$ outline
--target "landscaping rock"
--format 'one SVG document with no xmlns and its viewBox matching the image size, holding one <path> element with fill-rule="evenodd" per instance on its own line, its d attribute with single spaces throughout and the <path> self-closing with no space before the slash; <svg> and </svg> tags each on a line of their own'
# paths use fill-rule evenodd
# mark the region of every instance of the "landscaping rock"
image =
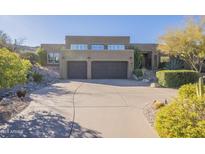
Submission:
<svg viewBox="0 0 205 154">
<path fill-rule="evenodd" d="M 138 81 L 142 79 L 139 78 L 134 74 L 132 75 L 133 79 Z"/>
<path fill-rule="evenodd" d="M 143 112 L 146 118 L 151 126 L 154 127 L 154 123 L 157 111 L 159 111 L 160 108 L 167 105 L 168 104 L 168 100 L 166 98 L 163 103 L 163 100 L 162 102 L 158 100 L 156 100 L 152 103 L 147 104 L 143 109 Z"/>
<path fill-rule="evenodd" d="M 161 86 L 157 83 L 151 83 L 150 86 L 152 88 L 159 88 Z"/>
<path fill-rule="evenodd" d="M 144 114 L 149 123 L 152 127 L 154 127 L 154 123 L 156 112 L 158 110 L 156 110 L 152 108 L 152 104 L 148 104 L 144 107 L 143 112 Z"/>
<path fill-rule="evenodd" d="M 9 120 L 11 118 L 16 115 L 28 106 L 31 101 L 30 97 L 19 98 L 17 97 L 14 97 L 10 98 L 5 98 L 1 101 L 0 106 L 0 124 L 2 124 Z"/>
<path fill-rule="evenodd" d="M 155 110 L 157 110 L 166 105 L 165 104 L 165 103 L 162 102 L 158 100 L 155 100 L 152 105 L 152 108 Z"/>
<path fill-rule="evenodd" d="M 142 82 L 146 82 L 145 83 L 150 81 L 147 79 L 143 79 Z"/>
<path fill-rule="evenodd" d="M 27 83 L 23 84 L 21 84 L 17 85 L 10 89 L 0 89 L 0 101 L 2 98 L 9 97 L 13 97 L 17 95 L 18 95 L 17 92 L 23 89 L 28 93 L 30 93 L 36 90 L 38 90 L 44 87 L 59 81 L 60 75 L 59 77 L 59 73 L 55 70 L 51 68 L 48 68 L 42 67 L 38 65 L 33 65 L 32 70 L 32 72 L 36 72 L 42 75 L 43 75 L 43 81 L 39 83 L 34 82 L 31 78 L 32 77 L 29 77 L 29 81 Z"/>
<path fill-rule="evenodd" d="M 151 70 L 143 69 L 143 78 L 149 80 L 149 81 L 154 82 L 156 81 L 156 77 L 155 72 Z"/>
<path fill-rule="evenodd" d="M 51 82 L 56 79 L 59 79 L 60 77 L 59 73 L 54 69 L 52 68 L 48 68 L 37 65 L 34 65 L 32 68 L 32 72 L 36 72 L 42 75 L 43 75 L 44 81 L 45 82 Z"/>
<path fill-rule="evenodd" d="M 0 101 L 0 105 L 7 105 L 12 103 L 12 100 L 9 98 L 4 98 Z"/>
<path fill-rule="evenodd" d="M 134 74 L 133 73 L 132 77 L 134 80 L 138 80 L 137 76 Z"/>
<path fill-rule="evenodd" d="M 38 90 L 44 87 L 59 81 L 59 73 L 54 70 L 42 67 L 38 65 L 34 65 L 32 69 L 32 72 L 36 72 L 42 75 L 43 75 L 43 81 L 39 83 L 34 82 L 30 77 L 28 82 L 24 84 L 20 84 L 10 89 L 0 89 L 0 123 L 3 123 L 7 121 L 12 117 L 19 113 L 20 112 L 28 106 L 31 99 L 25 95 L 28 93 L 30 93 L 36 90 Z"/>
</svg>

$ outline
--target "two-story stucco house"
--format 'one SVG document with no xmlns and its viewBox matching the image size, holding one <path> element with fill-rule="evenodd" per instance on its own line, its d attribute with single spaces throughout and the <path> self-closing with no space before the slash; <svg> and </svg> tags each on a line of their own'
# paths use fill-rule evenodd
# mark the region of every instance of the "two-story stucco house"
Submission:
<svg viewBox="0 0 205 154">
<path fill-rule="evenodd" d="M 156 44 L 130 44 L 130 36 L 66 36 L 65 40 L 65 44 L 42 44 L 41 47 L 45 49 L 47 53 L 47 65 L 59 67 L 61 77 L 65 79 L 126 79 L 131 77 L 134 67 L 134 51 L 132 48 L 136 46 L 141 50 L 143 54 L 145 59 L 144 66 L 149 69 L 154 69 L 158 67 L 159 59 L 159 55 L 156 49 Z"/>
</svg>

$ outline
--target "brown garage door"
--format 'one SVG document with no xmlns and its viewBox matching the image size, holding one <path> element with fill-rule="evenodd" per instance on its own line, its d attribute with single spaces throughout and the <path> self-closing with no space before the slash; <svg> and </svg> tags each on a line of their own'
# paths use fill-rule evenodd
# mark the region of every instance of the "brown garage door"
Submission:
<svg viewBox="0 0 205 154">
<path fill-rule="evenodd" d="M 127 70 L 128 62 L 120 61 L 93 61 L 92 64 L 91 68 L 92 74 L 92 78 L 95 79 L 126 79 L 127 77 Z"/>
<path fill-rule="evenodd" d="M 69 61 L 67 65 L 68 65 L 67 70 L 69 80 L 70 79 L 86 79 L 87 77 L 87 62 L 83 61 Z"/>
</svg>

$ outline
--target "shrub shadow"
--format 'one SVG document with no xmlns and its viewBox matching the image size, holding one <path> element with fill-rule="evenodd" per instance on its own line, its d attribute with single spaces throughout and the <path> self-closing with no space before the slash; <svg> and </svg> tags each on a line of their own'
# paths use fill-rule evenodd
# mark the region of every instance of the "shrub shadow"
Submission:
<svg viewBox="0 0 205 154">
<path fill-rule="evenodd" d="M 49 112 L 43 111 L 44 112 L 40 112 L 30 113 L 33 114 L 31 119 L 27 120 L 23 117 L 19 117 L 19 118 L 6 123 L 3 127 L 1 125 L 0 130 L 0 137 L 5 138 L 65 138 L 69 137 L 78 138 L 94 138 L 101 137 L 99 132 L 85 128 L 81 127 L 78 123 L 67 121 L 64 117 L 59 114 L 54 114 Z M 72 133 L 71 131 L 70 133 L 72 125 L 73 126 Z"/>
</svg>

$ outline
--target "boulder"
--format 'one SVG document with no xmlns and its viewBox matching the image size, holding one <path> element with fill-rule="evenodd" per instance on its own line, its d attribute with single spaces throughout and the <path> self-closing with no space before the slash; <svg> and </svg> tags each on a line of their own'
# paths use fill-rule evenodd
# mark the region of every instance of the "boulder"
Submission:
<svg viewBox="0 0 205 154">
<path fill-rule="evenodd" d="M 147 79 L 144 79 L 141 81 L 146 83 L 150 81 Z"/>
<path fill-rule="evenodd" d="M 144 78 L 142 77 L 137 77 L 134 73 L 132 76 L 132 79 L 139 81 L 140 81 Z"/>
<path fill-rule="evenodd" d="M 152 103 L 152 108 L 156 110 L 166 105 L 165 104 L 165 103 L 162 102 L 158 100 L 154 100 L 153 105 Z"/>
<path fill-rule="evenodd" d="M 152 88 L 159 88 L 161 86 L 157 83 L 151 83 L 150 86 Z"/>
</svg>

